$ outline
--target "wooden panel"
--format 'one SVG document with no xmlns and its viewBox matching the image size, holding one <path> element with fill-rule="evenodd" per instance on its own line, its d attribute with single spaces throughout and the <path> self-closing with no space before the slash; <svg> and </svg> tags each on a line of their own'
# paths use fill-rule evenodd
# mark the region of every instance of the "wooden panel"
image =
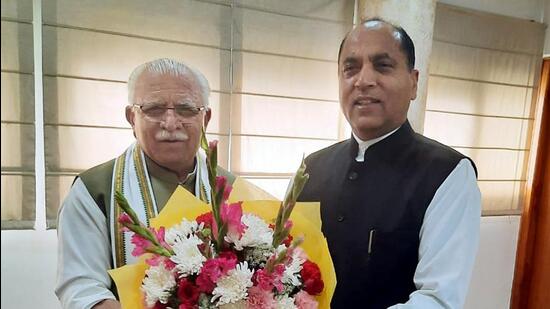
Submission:
<svg viewBox="0 0 550 309">
<path fill-rule="evenodd" d="M 531 309 L 546 308 L 550 301 L 550 294 L 548 290 L 550 282 L 550 235 L 550 146 L 548 142 L 550 138 L 550 59 L 545 59 L 541 76 L 541 82 L 538 95 L 538 102 L 541 111 L 539 120 L 540 126 L 538 139 L 535 143 L 536 157 L 532 179 L 529 179 L 525 200 L 525 205 L 521 220 L 520 230 L 517 251 L 511 302 L 511 309 Z"/>
</svg>

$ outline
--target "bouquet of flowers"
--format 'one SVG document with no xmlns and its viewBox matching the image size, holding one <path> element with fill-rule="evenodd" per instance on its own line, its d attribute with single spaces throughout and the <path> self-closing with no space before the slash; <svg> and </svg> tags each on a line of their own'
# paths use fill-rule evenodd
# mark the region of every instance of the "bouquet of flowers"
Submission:
<svg viewBox="0 0 550 309">
<path fill-rule="evenodd" d="M 129 265 L 109 271 L 117 286 L 123 307 L 170 308 L 308 308 L 329 307 L 335 284 L 335 276 L 326 241 L 321 232 L 317 203 L 296 203 L 297 198 L 308 179 L 303 161 L 290 183 L 285 198 L 282 202 L 270 201 L 234 201 L 230 197 L 232 189 L 225 178 L 216 175 L 217 157 L 217 141 L 208 144 L 203 134 L 201 146 L 207 153 L 208 178 L 211 185 L 211 202 L 208 206 L 184 190 L 172 197 L 184 206 L 169 202 L 157 218 L 151 220 L 151 227 L 146 227 L 137 217 L 121 193 L 115 192 L 115 199 L 124 212 L 118 219 L 124 228 L 133 232 L 134 256 L 142 256 L 141 262 L 135 265 Z M 294 229 L 301 233 L 293 237 Z"/>
</svg>

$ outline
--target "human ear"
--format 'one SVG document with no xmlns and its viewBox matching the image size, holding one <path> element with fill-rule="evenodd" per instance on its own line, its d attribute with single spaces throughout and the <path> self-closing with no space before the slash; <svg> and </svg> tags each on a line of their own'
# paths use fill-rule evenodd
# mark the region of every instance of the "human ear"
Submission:
<svg viewBox="0 0 550 309">
<path fill-rule="evenodd" d="M 133 109 L 133 106 L 128 105 L 125 109 L 125 113 L 126 119 L 130 125 L 134 128 L 135 122 L 135 113 Z"/>
</svg>

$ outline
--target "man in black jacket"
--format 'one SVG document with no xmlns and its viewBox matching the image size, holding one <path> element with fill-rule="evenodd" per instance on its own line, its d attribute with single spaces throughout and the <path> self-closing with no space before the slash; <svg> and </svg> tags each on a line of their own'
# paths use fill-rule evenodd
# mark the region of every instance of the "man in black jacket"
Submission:
<svg viewBox="0 0 550 309">
<path fill-rule="evenodd" d="M 331 308 L 461 308 L 464 303 L 479 241 L 480 193 L 477 186 L 475 166 L 470 159 L 448 147 L 414 132 L 406 119 L 410 101 L 416 98 L 418 71 L 414 69 L 414 43 L 403 29 L 380 19 L 370 19 L 356 26 L 345 38 L 340 47 L 338 66 L 341 109 L 352 128 L 353 136 L 349 139 L 312 154 L 306 160 L 310 180 L 300 196 L 301 201 L 320 201 L 324 234 L 327 238 L 337 275 L 337 285 Z"/>
</svg>

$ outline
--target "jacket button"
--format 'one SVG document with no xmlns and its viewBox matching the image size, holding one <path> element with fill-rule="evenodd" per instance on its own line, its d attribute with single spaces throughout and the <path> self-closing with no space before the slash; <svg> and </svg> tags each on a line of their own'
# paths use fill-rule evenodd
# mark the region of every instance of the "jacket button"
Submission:
<svg viewBox="0 0 550 309">
<path fill-rule="evenodd" d="M 353 171 L 348 174 L 348 179 L 351 180 L 356 180 L 358 177 L 359 176 L 357 172 Z"/>
<path fill-rule="evenodd" d="M 339 222 L 343 222 L 344 220 L 344 216 L 343 215 L 339 215 L 337 218 L 338 223 Z"/>
</svg>

